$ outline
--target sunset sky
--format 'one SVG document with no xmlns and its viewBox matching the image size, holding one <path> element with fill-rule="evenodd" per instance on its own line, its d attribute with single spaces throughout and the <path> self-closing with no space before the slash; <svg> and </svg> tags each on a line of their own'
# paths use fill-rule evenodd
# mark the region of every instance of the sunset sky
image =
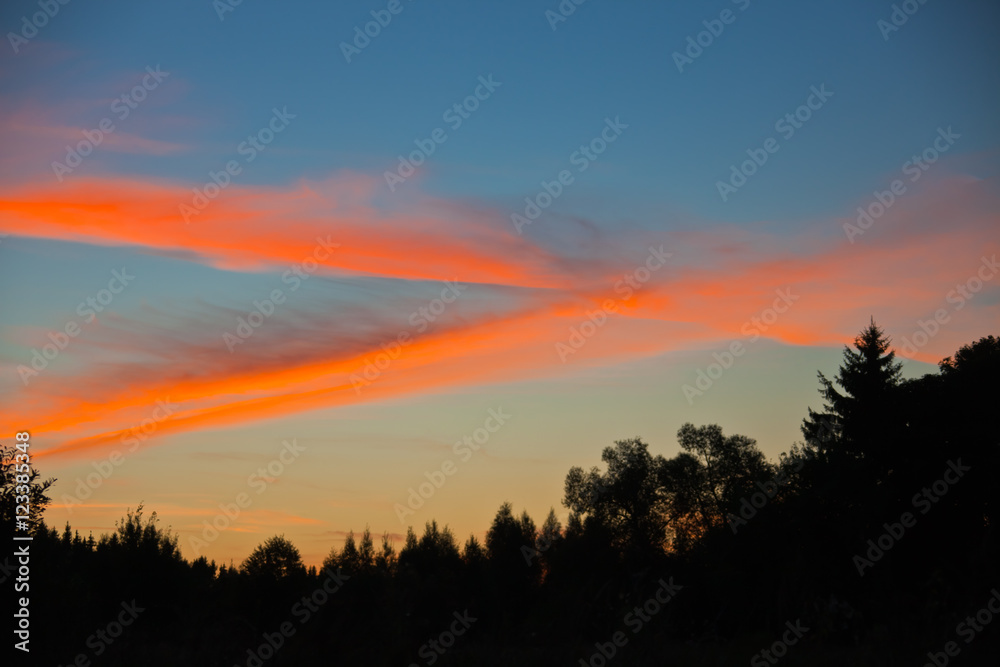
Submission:
<svg viewBox="0 0 1000 667">
<path fill-rule="evenodd" d="M 270 534 L 285 533 L 314 565 L 351 530 L 402 535 L 435 517 L 461 539 L 483 532 L 505 499 L 541 522 L 551 506 L 563 517 L 562 484 L 571 465 L 596 466 L 603 446 L 638 435 L 666 457 L 677 453 L 676 430 L 687 421 L 754 437 L 772 459 L 795 443 L 807 406 L 821 407 L 816 372 L 835 373 L 844 346 L 874 317 L 893 339 L 910 378 L 934 371 L 937 361 L 1000 325 L 1000 133 L 999 6 L 967 0 L 931 0 L 894 19 L 892 2 L 586 2 L 564 17 L 557 2 L 283 2 L 59 3 L 51 18 L 34 2 L 14 0 L 0 8 L 0 269 L 0 443 L 28 429 L 38 469 L 57 479 L 46 521 L 99 535 L 140 501 L 178 532 L 184 556 L 238 562 Z M 216 539 L 192 540 L 242 494 L 250 502 Z M 399 508 L 428 475 L 445 482 L 401 521 Z"/>
</svg>

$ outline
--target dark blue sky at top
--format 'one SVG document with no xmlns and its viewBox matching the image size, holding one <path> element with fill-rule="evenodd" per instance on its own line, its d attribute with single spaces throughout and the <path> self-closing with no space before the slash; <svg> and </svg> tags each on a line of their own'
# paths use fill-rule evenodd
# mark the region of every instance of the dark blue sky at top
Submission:
<svg viewBox="0 0 1000 667">
<path fill-rule="evenodd" d="M 544 13 L 558 2 L 430 2 L 402 0 L 403 9 L 348 65 L 339 46 L 388 4 L 382 1 L 339 3 L 244 1 L 220 20 L 211 1 L 80 3 L 66 4 L 39 34 L 72 54 L 62 59 L 35 58 L 28 50 L 14 57 L 6 44 L 2 62 L 8 108 L 20 95 L 37 94 L 55 109 L 79 99 L 110 99 L 127 89 L 121 82 L 158 63 L 171 74 L 157 103 L 148 105 L 160 120 L 149 136 L 186 145 L 190 149 L 167 156 L 106 154 L 87 168 L 165 177 L 194 184 L 235 156 L 238 143 L 267 123 L 273 107 L 286 108 L 298 117 L 270 150 L 240 175 L 240 182 L 279 185 L 347 170 L 379 175 L 439 126 L 448 134 L 417 179 L 400 186 L 397 196 L 418 191 L 452 198 L 482 200 L 512 212 L 569 163 L 572 152 L 599 134 L 606 117 L 618 117 L 630 127 L 575 183 L 550 212 L 654 228 L 681 220 L 796 222 L 848 214 L 877 187 L 884 187 L 908 157 L 930 145 L 939 126 L 951 126 L 963 136 L 954 152 L 974 156 L 997 148 L 998 87 L 981 84 L 997 80 L 996 4 L 930 0 L 886 41 L 875 22 L 890 16 L 892 4 L 857 0 L 834 3 L 759 1 L 717 2 L 625 3 L 588 0 L 553 31 Z M 780 151 L 726 203 L 720 200 L 715 183 L 772 135 L 780 140 Z M 774 122 L 804 102 L 812 86 L 823 84 L 835 95 L 787 141 L 775 132 Z M 478 76 L 491 75 L 503 85 L 455 131 L 447 127 L 441 113 L 476 90 Z M 671 55 L 727 8 L 736 19 L 680 73 Z M 5 4 L 0 23 L 8 31 L 37 5 L 19 0 Z M 84 127 L 108 114 L 103 105 L 71 117 Z M 42 169 L 57 155 L 41 157 Z"/>
</svg>

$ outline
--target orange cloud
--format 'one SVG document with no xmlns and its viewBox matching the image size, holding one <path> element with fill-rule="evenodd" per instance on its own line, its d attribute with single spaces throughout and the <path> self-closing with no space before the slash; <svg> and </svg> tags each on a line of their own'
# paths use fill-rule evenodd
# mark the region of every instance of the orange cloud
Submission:
<svg viewBox="0 0 1000 667">
<path fill-rule="evenodd" d="M 983 254 L 995 253 L 998 245 L 983 230 L 995 228 L 1000 205 L 983 183 L 967 179 L 941 181 L 901 202 L 859 242 L 849 243 L 836 219 L 826 229 L 788 237 L 733 228 L 657 235 L 634 233 L 608 245 L 605 256 L 592 260 L 603 242 L 569 256 L 513 235 L 500 213 L 425 202 L 402 214 L 372 208 L 373 179 L 344 173 L 322 183 L 303 183 L 288 189 L 231 187 L 203 212 L 204 219 L 187 227 L 177 221 L 178 189 L 163 183 L 115 180 L 74 183 L 59 191 L 43 185 L 6 194 L 0 204 L 0 229 L 12 233 L 106 244 L 136 245 L 148 251 L 189 251 L 188 257 L 223 269 L 279 269 L 308 257 L 320 233 L 343 245 L 327 265 L 326 273 L 389 277 L 398 280 L 452 279 L 477 284 L 367 385 L 358 382 L 365 369 L 399 333 L 382 311 L 399 312 L 399 299 L 351 311 L 320 304 L 292 306 L 231 355 L 224 350 L 218 334 L 232 327 L 232 311 L 206 313 L 176 331 L 159 329 L 141 320 L 114 319 L 81 348 L 91 345 L 127 354 L 157 349 L 154 360 L 86 367 L 78 376 L 41 376 L 17 399 L 18 414 L 34 425 L 34 433 L 53 443 L 38 456 L 74 456 L 122 447 L 132 428 L 148 420 L 157 398 L 177 405 L 170 417 L 158 422 L 141 447 L 170 434 L 469 385 L 558 376 L 585 365 L 609 364 L 746 337 L 745 327 L 775 302 L 777 290 L 790 290 L 796 301 L 775 321 L 755 326 L 765 337 L 795 345 L 838 345 L 850 340 L 871 314 L 900 337 L 943 304 L 951 287 L 975 274 Z M 964 322 L 946 330 L 916 356 L 934 362 L 995 324 L 996 306 L 982 299 L 955 318 Z M 674 256 L 656 271 L 641 273 L 650 247 L 662 244 Z M 947 229 L 929 224 L 926 216 L 948 214 Z M 642 283 L 630 291 L 620 287 L 627 276 Z M 609 299 L 617 312 L 603 317 L 599 311 Z M 345 317 L 355 324 L 352 331 L 333 326 Z"/>
<path fill-rule="evenodd" d="M 186 223 L 179 209 L 182 204 L 193 208 L 194 192 L 167 183 L 121 179 L 71 179 L 62 185 L 28 185 L 0 194 L 0 231 L 12 234 L 104 245 L 132 245 L 151 250 L 190 254 L 209 265 L 228 270 L 256 270 L 286 268 L 313 256 L 319 237 L 341 245 L 341 249 L 320 271 L 411 279 L 447 280 L 459 277 L 468 282 L 544 287 L 568 285 L 554 264 L 556 256 L 530 243 L 487 224 L 483 211 L 441 207 L 436 210 L 428 203 L 405 213 L 379 212 L 363 202 L 372 194 L 378 180 L 354 175 L 344 175 L 319 183 L 303 182 L 287 189 L 230 185 Z"/>
</svg>

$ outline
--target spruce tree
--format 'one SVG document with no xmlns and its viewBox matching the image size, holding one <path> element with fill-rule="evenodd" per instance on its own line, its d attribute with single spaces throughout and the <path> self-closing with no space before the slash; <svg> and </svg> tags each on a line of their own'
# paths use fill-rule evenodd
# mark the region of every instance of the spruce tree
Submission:
<svg viewBox="0 0 1000 667">
<path fill-rule="evenodd" d="M 896 422 L 895 389 L 900 386 L 902 364 L 895 359 L 895 354 L 890 348 L 891 340 L 873 320 L 854 340 L 855 351 L 845 345 L 842 364 L 834 380 L 828 379 L 819 371 L 820 393 L 825 401 L 824 412 L 809 411 L 809 415 L 803 422 L 802 431 L 808 445 L 827 455 L 838 455 L 857 460 L 879 458 L 878 447 L 886 445 L 893 438 Z"/>
</svg>

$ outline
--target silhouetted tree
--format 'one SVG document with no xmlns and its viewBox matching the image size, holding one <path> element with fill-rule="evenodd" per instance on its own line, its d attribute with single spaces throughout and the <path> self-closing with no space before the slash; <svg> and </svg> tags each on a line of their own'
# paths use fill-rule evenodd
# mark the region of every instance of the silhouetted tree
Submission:
<svg viewBox="0 0 1000 667">
<path fill-rule="evenodd" d="M 336 571 L 339 564 L 338 552 L 335 546 L 330 549 L 328 554 L 324 559 L 321 565 L 321 569 L 324 570 Z"/>
<path fill-rule="evenodd" d="M 16 508 L 25 502 L 18 502 L 18 496 L 27 496 L 28 504 L 27 522 L 30 530 L 39 524 L 44 513 L 51 500 L 46 493 L 56 480 L 55 478 L 39 481 L 40 474 L 31 463 L 25 463 L 30 459 L 31 451 L 27 446 L 19 449 L 16 445 L 0 448 L 0 524 L 0 534 L 12 532 L 16 529 Z M 17 531 L 24 535 L 25 531 Z"/>
<path fill-rule="evenodd" d="M 277 580 L 296 575 L 305 575 L 305 568 L 299 551 L 288 539 L 281 535 L 272 537 L 254 549 L 241 566 L 241 570 L 250 576 L 267 578 Z"/>
<path fill-rule="evenodd" d="M 116 521 L 116 531 L 109 535 L 103 535 L 98 543 L 98 549 L 106 548 L 117 551 L 144 556 L 148 558 L 162 558 L 178 561 L 182 560 L 177 536 L 168 529 L 162 530 L 157 527 L 158 517 L 154 510 L 144 523 L 143 518 L 144 505 L 140 503 L 134 513 L 128 508 L 125 518 Z M 63 538 L 68 543 L 69 524 Z"/>
<path fill-rule="evenodd" d="M 447 524 L 440 530 L 435 519 L 425 524 L 425 531 L 419 542 L 419 550 L 432 560 L 444 563 L 455 563 L 459 558 L 459 552 L 454 535 Z"/>
<path fill-rule="evenodd" d="M 474 534 L 470 534 L 469 538 L 464 545 L 462 554 L 463 560 L 467 566 L 476 566 L 480 565 L 486 561 L 486 553 L 482 546 Z"/>
<path fill-rule="evenodd" d="M 1000 337 L 988 336 L 960 348 L 953 357 L 946 357 L 939 365 L 943 384 L 942 389 L 950 400 L 949 410 L 953 416 L 952 424 L 960 424 L 967 437 L 990 446 L 1000 441 L 997 435 L 1000 431 L 1000 413 L 997 409 L 997 395 L 1000 390 Z"/>
<path fill-rule="evenodd" d="M 539 581 L 541 572 L 541 565 L 534 547 L 537 532 L 535 524 L 525 510 L 519 519 L 514 516 L 513 507 L 509 502 L 504 502 L 498 510 L 486 536 L 485 544 L 490 570 L 497 585 L 510 591 L 511 599 L 519 599 Z"/>
<path fill-rule="evenodd" d="M 381 538 L 381 546 L 375 558 L 375 565 L 377 570 L 385 574 L 390 575 L 394 572 L 397 558 L 391 537 L 388 532 L 384 532 Z"/>
<path fill-rule="evenodd" d="M 545 520 L 539 533 L 538 542 L 547 549 L 551 548 L 560 542 L 562 538 L 562 526 L 555 512 L 554 508 L 551 508 Z"/>
<path fill-rule="evenodd" d="M 815 412 L 810 408 L 802 427 L 806 442 L 822 452 L 843 455 L 849 459 L 880 458 L 876 449 L 900 425 L 893 391 L 900 383 L 901 363 L 895 360 L 895 353 L 890 350 L 890 340 L 873 320 L 854 340 L 855 351 L 845 345 L 842 364 L 835 379 L 836 385 L 819 371 L 820 393 L 826 402 L 823 412 Z"/>
<path fill-rule="evenodd" d="M 535 548 L 540 558 L 543 568 L 543 577 L 550 573 L 557 562 L 562 549 L 563 532 L 561 523 L 556 514 L 554 508 L 551 508 L 537 535 L 535 543 Z"/>
<path fill-rule="evenodd" d="M 354 535 L 353 530 L 348 532 L 343 546 L 337 558 L 337 564 L 343 571 L 349 575 L 353 575 L 359 572 L 361 568 L 361 558 Z"/>
<path fill-rule="evenodd" d="M 648 450 L 648 445 L 638 438 L 615 441 L 615 446 L 604 448 L 601 458 L 607 465 L 607 471 L 603 474 L 595 467 L 586 473 L 579 467 L 572 468 L 566 477 L 564 504 L 571 511 L 598 522 L 609 530 L 616 546 L 621 549 L 630 548 L 642 552 L 659 551 L 663 547 L 667 532 L 666 518 L 667 500 L 663 485 L 665 459 L 661 456 L 652 456 Z"/>
<path fill-rule="evenodd" d="M 729 514 L 737 511 L 742 499 L 756 491 L 755 483 L 765 482 L 774 477 L 777 468 L 767 462 L 754 439 L 741 435 L 724 436 L 720 425 L 710 425 L 699 427 L 686 423 L 678 430 L 677 437 L 683 452 L 665 463 L 662 481 L 668 501 L 666 505 L 675 550 L 682 551 L 689 549 L 697 539 L 713 527 L 721 525 Z"/>
<path fill-rule="evenodd" d="M 425 530 L 419 541 L 413 533 L 412 528 L 408 530 L 406 542 L 399 556 L 399 567 L 414 568 L 417 572 L 428 573 L 443 568 L 455 568 L 461 560 L 460 554 L 453 533 L 446 525 L 442 530 L 438 526 L 436 519 L 425 523 Z"/>
<path fill-rule="evenodd" d="M 359 570 L 362 572 L 371 572 L 375 566 L 375 552 L 374 545 L 370 530 L 367 525 L 362 536 L 358 550 L 358 558 Z"/>
<path fill-rule="evenodd" d="M 489 559 L 496 561 L 508 559 L 511 552 L 516 551 L 519 555 L 521 546 L 533 544 L 534 536 L 522 535 L 521 526 L 513 513 L 513 506 L 508 502 L 504 502 L 498 510 L 493 522 L 486 535 L 486 547 Z"/>
<path fill-rule="evenodd" d="M 419 543 L 412 526 L 409 526 L 404 540 L 404 544 L 400 552 L 399 559 L 404 566 L 407 560 L 410 556 L 416 554 L 418 550 Z M 404 557 L 404 554 L 410 554 L 408 555 Z"/>
<path fill-rule="evenodd" d="M 961 460 L 963 466 L 971 467 L 970 476 L 991 475 L 1000 467 L 1000 413 L 996 408 L 1000 403 L 1000 338 L 988 336 L 966 345 L 939 363 L 940 374 L 931 374 L 903 383 L 904 402 L 906 409 L 906 430 L 899 435 L 911 455 L 901 462 L 909 472 L 898 495 L 907 496 L 939 475 L 946 461 Z M 963 483 L 935 505 L 935 514 L 948 524 L 941 529 L 955 532 L 946 542 L 956 543 L 976 534 L 978 527 L 996 525 L 1000 507 L 1000 488 L 995 484 Z"/>
</svg>

